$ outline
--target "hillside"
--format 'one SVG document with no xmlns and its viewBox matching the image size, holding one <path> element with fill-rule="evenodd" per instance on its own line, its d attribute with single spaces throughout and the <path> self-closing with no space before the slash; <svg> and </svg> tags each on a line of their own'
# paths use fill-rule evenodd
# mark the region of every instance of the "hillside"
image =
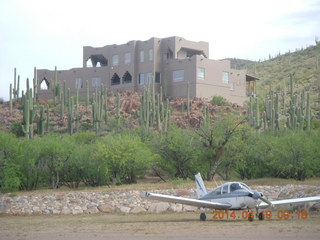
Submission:
<svg viewBox="0 0 320 240">
<path fill-rule="evenodd" d="M 202 121 L 205 107 L 206 105 L 208 107 L 208 111 L 214 120 L 225 114 L 225 112 L 231 113 L 232 112 L 244 113 L 245 111 L 242 107 L 225 102 L 224 106 L 219 106 L 201 98 L 195 98 L 190 100 L 190 114 L 187 113 L 187 99 L 183 98 L 169 100 L 170 110 L 170 122 L 173 123 L 182 128 L 193 127 L 198 127 Z M 120 109 L 121 121 L 123 125 L 129 128 L 139 126 L 139 118 L 137 115 L 140 109 L 140 94 L 133 92 L 122 92 L 120 95 Z M 61 118 L 61 104 L 54 105 L 52 100 L 46 101 L 41 100 L 35 108 L 36 114 L 40 114 L 40 106 L 49 107 L 49 122 L 48 122 L 50 131 L 55 132 L 67 132 L 68 126 L 68 108 L 66 107 Z M 13 107 L 12 114 L 10 115 L 8 102 L 4 102 L 0 103 L 0 129 L 16 132 L 15 127 L 19 127 L 23 120 L 23 107 L 20 102 L 14 102 Z M 80 101 L 78 108 L 79 110 L 79 130 L 93 129 L 92 109 L 92 105 L 90 104 L 87 112 L 85 103 Z M 103 130 L 110 131 L 115 125 L 115 121 L 117 113 L 117 99 L 115 95 L 110 94 L 107 101 L 107 106 L 108 123 L 103 126 Z M 35 129 L 37 128 L 36 125 L 38 117 L 36 117 L 34 121 Z M 156 128 L 156 123 L 153 127 Z"/>
<path fill-rule="evenodd" d="M 294 87 L 297 92 L 303 89 L 309 92 L 311 96 L 312 106 L 315 115 L 320 116 L 320 46 L 320 42 L 317 42 L 317 45 L 309 47 L 305 49 L 298 49 L 294 52 L 288 52 L 284 54 L 279 54 L 274 57 L 269 56 L 269 60 L 256 62 L 240 59 L 230 59 L 232 67 L 239 69 L 247 69 L 248 74 L 256 76 L 260 79 L 257 84 L 259 96 L 264 97 L 266 93 L 270 88 L 274 91 L 284 90 L 288 91 L 288 86 L 290 79 L 290 75 L 292 75 L 295 86 Z"/>
</svg>

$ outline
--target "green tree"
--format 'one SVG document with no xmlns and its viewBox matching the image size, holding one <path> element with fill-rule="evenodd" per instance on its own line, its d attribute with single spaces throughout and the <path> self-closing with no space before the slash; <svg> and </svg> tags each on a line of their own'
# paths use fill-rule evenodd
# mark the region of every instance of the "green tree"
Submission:
<svg viewBox="0 0 320 240">
<path fill-rule="evenodd" d="M 319 174 L 320 154 L 318 147 L 318 143 L 320 139 L 319 135 L 319 131 L 310 132 L 296 131 L 289 131 L 276 136 L 269 136 L 265 139 L 265 143 L 269 145 L 272 150 L 264 157 L 269 158 L 268 162 L 272 171 L 271 173 L 273 177 L 290 178 L 298 180 L 303 180 L 308 177 L 312 177 Z"/>
<path fill-rule="evenodd" d="M 245 120 L 239 120 L 232 116 L 221 120 L 211 123 L 211 121 L 198 129 L 195 130 L 195 132 L 198 136 L 203 146 L 202 164 L 209 164 L 209 169 L 207 173 L 207 180 L 212 180 L 219 166 L 222 162 L 223 158 L 222 157 L 224 153 L 225 147 L 234 136 L 248 130 L 243 124 Z"/>
<path fill-rule="evenodd" d="M 69 160 L 65 165 L 63 169 L 63 176 L 64 183 L 68 186 L 72 188 L 77 188 L 81 182 L 88 186 L 93 186 L 91 187 L 107 185 L 110 183 L 110 172 L 106 161 L 103 155 L 104 153 L 100 144 L 94 143 L 89 144 L 82 144 L 77 146 L 71 156 Z"/>
<path fill-rule="evenodd" d="M 15 160 L 18 154 L 18 146 L 19 140 L 12 134 L 0 131 L 0 191 L 10 191 L 15 190 L 19 188 L 21 182 L 19 177 L 20 173 L 19 170 L 19 166 L 16 165 Z"/>
<path fill-rule="evenodd" d="M 43 165 L 41 161 L 39 161 L 40 157 L 41 145 L 39 145 L 39 140 L 36 138 L 34 138 L 29 140 L 23 139 L 20 140 L 19 149 L 20 154 L 15 160 L 18 165 L 20 170 L 21 184 L 20 188 L 23 190 L 34 190 L 41 186 L 47 186 L 46 177 L 46 166 Z"/>
<path fill-rule="evenodd" d="M 69 159 L 74 149 L 74 145 L 71 140 L 71 136 L 49 134 L 43 137 L 37 139 L 37 143 L 40 147 L 40 153 L 38 161 L 38 164 L 42 165 L 44 169 L 47 169 L 49 181 L 52 189 L 57 188 L 60 182 L 61 171 L 66 163 Z"/>
<path fill-rule="evenodd" d="M 234 165 L 235 172 L 239 175 L 241 179 L 246 179 L 259 178 L 263 177 L 270 176 L 270 171 L 266 157 L 272 149 L 269 145 L 266 145 L 261 136 L 250 132 L 245 135 L 245 137 L 241 137 L 241 140 L 236 142 L 234 146 L 232 146 L 232 150 L 234 151 L 232 155 L 235 160 Z M 225 155 L 226 159 L 230 153 Z"/>
<path fill-rule="evenodd" d="M 72 136 L 71 140 L 74 145 L 74 150 L 71 154 L 69 159 L 64 165 L 61 171 L 61 183 L 71 188 L 78 188 L 81 182 L 89 186 L 99 186 L 103 185 L 108 184 L 108 180 L 105 173 L 101 172 L 100 170 L 104 164 L 102 160 L 95 158 L 97 150 L 96 141 L 97 137 L 96 133 L 90 132 L 78 132 Z"/>
<path fill-rule="evenodd" d="M 135 183 L 138 177 L 144 175 L 145 172 L 150 166 L 156 157 L 156 156 L 150 149 L 147 145 L 143 143 L 137 135 L 121 134 L 116 135 L 109 135 L 103 138 L 99 142 L 99 148 L 97 154 L 99 156 L 103 156 L 107 164 L 108 168 L 112 175 L 112 177 L 116 183 Z"/>
<path fill-rule="evenodd" d="M 153 147 L 158 151 L 161 156 L 160 166 L 172 177 L 181 178 L 185 179 L 189 177 L 193 177 L 194 173 L 199 169 L 198 158 L 200 154 L 200 147 L 198 142 L 195 138 L 193 131 L 184 130 L 173 126 L 167 134 L 162 137 L 159 143 L 159 139 L 157 139 Z"/>
</svg>

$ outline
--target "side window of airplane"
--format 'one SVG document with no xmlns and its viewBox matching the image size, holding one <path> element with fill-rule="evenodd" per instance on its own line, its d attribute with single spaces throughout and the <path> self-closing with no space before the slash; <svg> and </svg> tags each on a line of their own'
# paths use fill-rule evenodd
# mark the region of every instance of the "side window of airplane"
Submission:
<svg viewBox="0 0 320 240">
<path fill-rule="evenodd" d="M 214 195 L 221 195 L 221 187 L 218 188 L 214 191 Z"/>
<path fill-rule="evenodd" d="M 238 183 L 232 183 L 230 186 L 230 192 L 232 192 L 240 188 Z"/>
<path fill-rule="evenodd" d="M 228 193 L 228 186 L 230 185 L 227 184 L 225 185 L 224 185 L 222 190 L 222 194 L 224 194 Z"/>
</svg>

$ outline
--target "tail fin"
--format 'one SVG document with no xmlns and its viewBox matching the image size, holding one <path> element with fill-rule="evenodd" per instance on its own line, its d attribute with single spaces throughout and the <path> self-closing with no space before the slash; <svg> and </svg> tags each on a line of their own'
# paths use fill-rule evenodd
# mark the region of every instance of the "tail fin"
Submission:
<svg viewBox="0 0 320 240">
<path fill-rule="evenodd" d="M 206 189 L 200 173 L 199 173 L 195 175 L 196 189 L 197 187 L 197 194 L 198 198 L 200 198 L 207 194 L 207 190 Z"/>
</svg>

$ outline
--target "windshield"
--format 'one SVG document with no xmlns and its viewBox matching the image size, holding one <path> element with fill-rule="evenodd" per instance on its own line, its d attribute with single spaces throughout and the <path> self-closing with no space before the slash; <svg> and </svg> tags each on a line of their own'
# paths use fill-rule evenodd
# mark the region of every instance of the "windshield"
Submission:
<svg viewBox="0 0 320 240">
<path fill-rule="evenodd" d="M 232 192 L 239 189 L 242 189 L 241 185 L 246 188 L 246 189 L 251 190 L 246 184 L 237 182 L 235 183 L 231 183 L 230 186 L 230 192 Z"/>
<path fill-rule="evenodd" d="M 251 190 L 246 184 L 242 183 L 240 183 L 240 184 L 249 190 Z"/>
</svg>

